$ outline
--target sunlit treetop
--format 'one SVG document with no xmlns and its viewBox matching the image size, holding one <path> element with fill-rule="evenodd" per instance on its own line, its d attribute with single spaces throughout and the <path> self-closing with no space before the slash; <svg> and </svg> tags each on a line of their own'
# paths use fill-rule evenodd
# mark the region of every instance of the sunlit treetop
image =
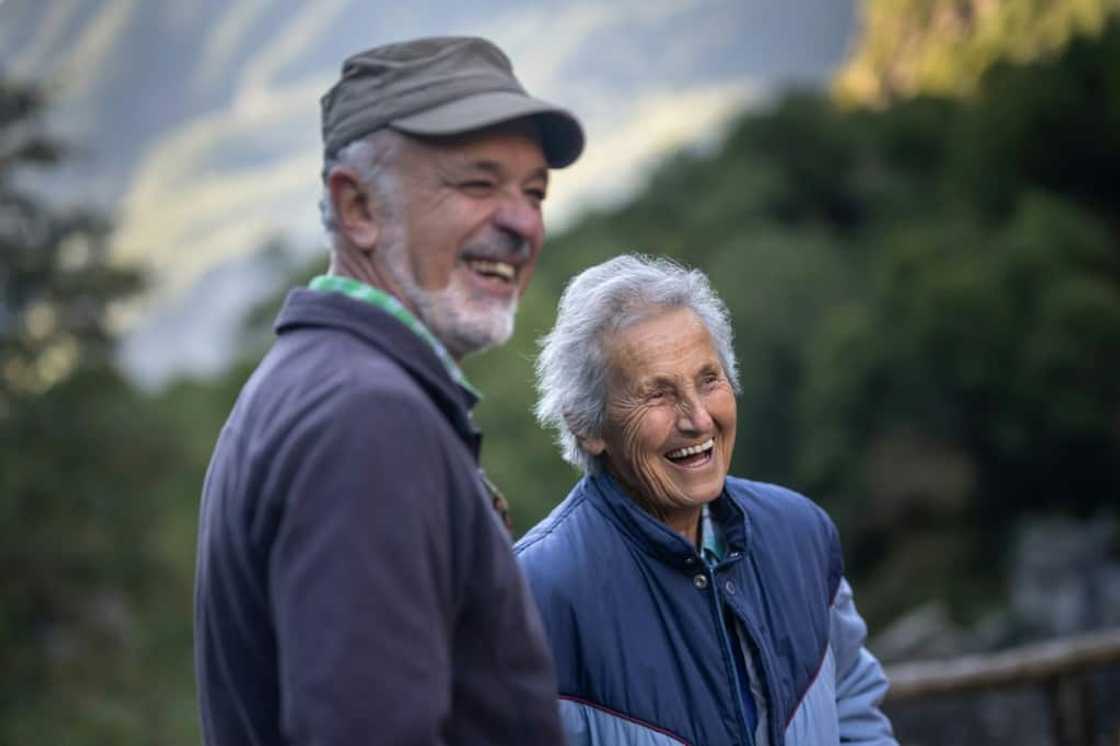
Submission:
<svg viewBox="0 0 1120 746">
<path fill-rule="evenodd" d="M 983 73 L 998 61 L 1025 63 L 1062 49 L 1073 35 L 1098 34 L 1108 19 L 1120 13 L 1120 0 L 863 0 L 862 31 L 847 62 L 834 79 L 833 94 L 843 104 L 882 106 L 892 101 L 921 94 L 967 96 L 974 92 Z"/>
</svg>

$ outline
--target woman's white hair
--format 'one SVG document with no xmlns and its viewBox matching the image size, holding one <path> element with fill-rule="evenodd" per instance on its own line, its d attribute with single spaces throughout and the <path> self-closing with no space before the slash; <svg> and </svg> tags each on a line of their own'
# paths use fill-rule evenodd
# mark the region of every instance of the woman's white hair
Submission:
<svg viewBox="0 0 1120 746">
<path fill-rule="evenodd" d="M 608 362 L 604 344 L 609 334 L 672 309 L 685 308 L 692 310 L 707 328 L 726 375 L 736 394 L 740 391 L 729 312 L 702 271 L 687 268 L 669 259 L 628 253 L 581 272 L 569 282 L 560 299 L 554 329 L 539 340 L 540 351 L 536 366 L 538 401 L 534 412 L 543 427 L 555 429 L 563 458 L 587 474 L 600 471 L 599 460 L 581 448 L 579 439 L 601 437 L 606 421 L 606 378 Z"/>
</svg>

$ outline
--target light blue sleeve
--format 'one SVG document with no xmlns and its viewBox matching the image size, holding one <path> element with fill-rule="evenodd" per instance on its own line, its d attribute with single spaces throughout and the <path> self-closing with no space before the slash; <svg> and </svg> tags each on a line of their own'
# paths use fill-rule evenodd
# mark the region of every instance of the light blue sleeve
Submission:
<svg viewBox="0 0 1120 746">
<path fill-rule="evenodd" d="M 567 746 L 686 746 L 686 742 L 651 725 L 601 707 L 561 696 L 559 705 L 562 725 L 565 733 Z"/>
<path fill-rule="evenodd" d="M 879 706 L 888 688 L 888 681 L 879 662 L 864 646 L 867 629 L 854 604 L 851 588 L 846 579 L 842 579 L 831 609 L 831 642 L 836 660 L 836 703 L 841 743 L 864 744 L 878 746 L 897 746 L 890 723 Z"/>
</svg>

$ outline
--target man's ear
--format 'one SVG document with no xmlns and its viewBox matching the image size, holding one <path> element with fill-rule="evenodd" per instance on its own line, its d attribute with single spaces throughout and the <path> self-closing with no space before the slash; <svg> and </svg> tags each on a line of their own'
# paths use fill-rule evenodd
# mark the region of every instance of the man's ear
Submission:
<svg viewBox="0 0 1120 746">
<path fill-rule="evenodd" d="M 336 167 L 329 174 L 327 184 L 336 215 L 337 231 L 341 234 L 356 248 L 366 253 L 371 252 L 375 247 L 380 230 L 376 207 L 368 190 L 362 186 L 361 182 L 354 170 L 344 167 Z"/>
</svg>

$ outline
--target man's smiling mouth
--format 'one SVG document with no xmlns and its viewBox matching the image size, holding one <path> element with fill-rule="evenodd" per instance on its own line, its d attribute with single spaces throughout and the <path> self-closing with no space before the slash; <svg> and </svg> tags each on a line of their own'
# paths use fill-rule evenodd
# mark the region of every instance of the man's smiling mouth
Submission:
<svg viewBox="0 0 1120 746">
<path fill-rule="evenodd" d="M 466 263 L 471 270 L 485 277 L 497 279 L 511 284 L 516 279 L 517 269 L 511 264 L 506 262 L 481 259 L 468 259 Z"/>
</svg>

